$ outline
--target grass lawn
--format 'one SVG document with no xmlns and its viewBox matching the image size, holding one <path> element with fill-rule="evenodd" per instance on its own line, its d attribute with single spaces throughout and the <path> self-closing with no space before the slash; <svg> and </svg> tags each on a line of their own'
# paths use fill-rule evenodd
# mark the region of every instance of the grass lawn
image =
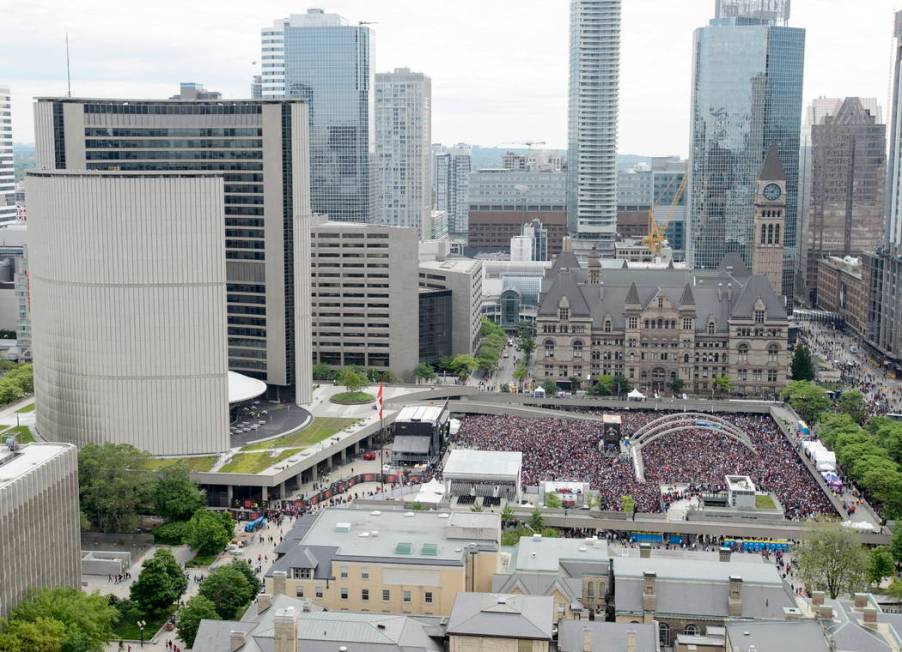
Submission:
<svg viewBox="0 0 902 652">
<path fill-rule="evenodd" d="M 35 407 L 35 403 L 30 403 L 32 404 L 27 405 L 16 410 L 17 413 L 29 413 L 34 411 Z"/>
<path fill-rule="evenodd" d="M 190 471 L 199 472 L 203 472 L 210 471 L 218 458 L 218 456 L 200 456 L 196 457 L 174 458 L 153 458 L 147 461 L 146 467 L 152 470 L 159 470 L 168 466 L 171 466 L 179 462 L 183 463 L 188 467 Z"/>
<path fill-rule="evenodd" d="M 124 613 L 120 610 L 120 619 L 113 627 L 114 637 L 114 641 L 118 639 L 131 640 L 140 640 L 141 636 L 140 630 L 136 624 L 139 619 L 147 622 L 144 631 L 144 640 L 149 641 L 153 636 L 166 622 L 171 614 L 176 610 L 176 606 L 174 605 L 158 616 L 152 617 L 145 616 L 137 617 L 133 617 L 135 613 Z"/>
<path fill-rule="evenodd" d="M 19 444 L 26 444 L 36 441 L 28 426 L 15 426 L 17 427 L 0 426 L 0 440 L 5 440 L 7 436 L 15 435 Z"/>
<path fill-rule="evenodd" d="M 240 453 L 233 456 L 231 460 L 218 470 L 218 472 L 227 473 L 258 473 L 295 454 L 302 449 L 294 448 L 281 451 L 277 455 L 272 456 L 267 452 L 245 453 Z"/>
<path fill-rule="evenodd" d="M 374 401 L 375 397 L 371 393 L 360 391 L 354 392 L 343 392 L 333 395 L 329 400 L 334 403 L 348 405 L 369 403 Z"/>
<path fill-rule="evenodd" d="M 316 417 L 311 424 L 304 428 L 268 441 L 253 444 L 243 447 L 241 451 L 262 450 L 274 448 L 297 447 L 306 447 L 312 445 L 337 433 L 346 427 L 356 422 L 354 418 Z"/>
<path fill-rule="evenodd" d="M 186 567 L 208 567 L 218 558 L 219 554 L 214 554 L 210 555 L 198 555 L 193 558 L 186 563 Z"/>
<path fill-rule="evenodd" d="M 755 500 L 757 509 L 771 510 L 775 510 L 776 506 L 771 496 L 767 495 L 756 495 Z"/>
</svg>

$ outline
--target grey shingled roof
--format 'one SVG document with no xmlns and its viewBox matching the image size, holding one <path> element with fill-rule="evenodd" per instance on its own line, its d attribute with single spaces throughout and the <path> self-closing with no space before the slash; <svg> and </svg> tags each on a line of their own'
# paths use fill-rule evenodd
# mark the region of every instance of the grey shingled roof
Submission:
<svg viewBox="0 0 902 652">
<path fill-rule="evenodd" d="M 273 571 L 285 571 L 291 576 L 291 568 L 314 569 L 314 579 L 329 579 L 331 575 L 331 564 L 338 551 L 338 547 L 332 546 L 308 546 L 294 542 L 294 546 L 281 557 L 275 561 L 266 573 L 266 577 L 272 577 Z"/>
<path fill-rule="evenodd" d="M 636 634 L 636 652 L 657 652 L 657 629 L 655 624 L 621 623 L 574 620 L 561 620 L 558 625 L 559 629 L 558 648 L 559 652 L 583 652 L 584 630 L 588 628 L 591 632 L 592 652 L 622 652 L 627 649 L 626 645 L 628 632 L 633 630 Z"/>
<path fill-rule="evenodd" d="M 492 586 L 493 592 L 507 594 L 516 590 L 525 595 L 536 596 L 551 596 L 556 589 L 571 603 L 580 601 L 582 592 L 582 580 L 578 578 L 566 578 L 554 573 L 538 573 L 516 572 L 509 574 L 497 574 L 493 577 Z"/>
<path fill-rule="evenodd" d="M 588 317 L 591 313 L 586 298 L 580 289 L 575 275 L 568 271 L 561 271 L 551 286 L 543 299 L 539 312 L 541 314 L 557 314 L 561 297 L 567 296 L 571 317 Z"/>
<path fill-rule="evenodd" d="M 775 294 L 769 282 L 765 277 L 757 276 L 751 276 L 748 280 L 733 308 L 732 315 L 737 318 L 752 318 L 755 305 L 760 298 L 764 305 L 769 318 L 778 317 L 785 317 L 786 313 L 781 301 Z"/>
<path fill-rule="evenodd" d="M 727 636 L 734 649 L 745 650 L 753 645 L 762 652 L 770 650 L 789 650 L 811 652 L 829 652 L 829 647 L 820 624 L 813 620 L 799 620 L 801 621 L 756 622 L 730 622 L 726 624 Z"/>
<path fill-rule="evenodd" d="M 447 626 L 448 635 L 465 635 L 493 637 L 550 640 L 552 636 L 554 602 L 550 596 L 533 596 L 462 592 L 457 594 Z"/>
<path fill-rule="evenodd" d="M 786 177 L 784 169 L 780 161 L 777 146 L 772 143 L 769 148 L 763 165 L 760 173 L 758 179 L 764 181 L 784 181 Z"/>
</svg>

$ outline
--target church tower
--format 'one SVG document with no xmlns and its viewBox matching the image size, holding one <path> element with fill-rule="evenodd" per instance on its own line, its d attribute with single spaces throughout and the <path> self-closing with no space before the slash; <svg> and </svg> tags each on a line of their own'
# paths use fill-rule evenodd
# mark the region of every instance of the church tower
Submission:
<svg viewBox="0 0 902 652">
<path fill-rule="evenodd" d="M 766 276 L 778 297 L 783 297 L 782 279 L 783 274 L 786 201 L 786 177 L 779 159 L 776 146 L 771 145 L 766 156 L 765 161 L 757 182 L 754 207 L 753 238 L 751 245 L 752 274 Z"/>
</svg>

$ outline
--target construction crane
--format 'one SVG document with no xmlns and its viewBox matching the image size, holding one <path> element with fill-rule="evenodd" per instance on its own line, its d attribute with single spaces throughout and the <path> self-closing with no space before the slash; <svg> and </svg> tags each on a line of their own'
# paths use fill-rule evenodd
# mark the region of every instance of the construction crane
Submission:
<svg viewBox="0 0 902 652">
<path fill-rule="evenodd" d="M 665 234 L 674 209 L 678 204 L 685 190 L 688 178 L 688 173 L 683 177 L 676 191 L 672 200 L 665 220 L 658 222 L 656 218 L 653 205 L 649 210 L 649 226 L 648 235 L 643 238 L 642 241 L 652 255 L 660 255 L 663 243 L 667 240 Z"/>
<path fill-rule="evenodd" d="M 532 147 L 538 145 L 544 145 L 547 143 L 544 141 L 525 141 L 523 142 L 518 142 L 504 143 L 501 145 L 502 147 L 513 146 L 527 146 L 531 150 Z"/>
</svg>

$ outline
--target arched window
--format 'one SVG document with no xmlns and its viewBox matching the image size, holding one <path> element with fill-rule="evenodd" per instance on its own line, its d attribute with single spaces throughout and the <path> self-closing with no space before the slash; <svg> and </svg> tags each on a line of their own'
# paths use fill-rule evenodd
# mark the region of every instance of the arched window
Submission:
<svg viewBox="0 0 902 652">
<path fill-rule="evenodd" d="M 683 362 L 685 363 L 689 363 L 690 359 L 690 358 L 689 354 L 684 354 L 683 358 Z"/>
<path fill-rule="evenodd" d="M 772 343 L 768 345 L 768 362 L 778 362 L 779 347 L 776 343 Z"/>
<path fill-rule="evenodd" d="M 696 625 L 691 623 L 686 625 L 684 632 L 686 635 L 693 636 L 697 636 L 699 633 L 699 627 Z"/>
<path fill-rule="evenodd" d="M 604 321 L 603 330 L 606 333 L 610 333 L 612 330 L 612 325 L 611 320 L 607 319 Z"/>
<path fill-rule="evenodd" d="M 761 228 L 760 237 L 760 244 L 763 245 L 766 243 L 766 226 L 762 224 Z"/>
<path fill-rule="evenodd" d="M 707 334 L 710 335 L 714 335 L 716 330 L 716 324 L 713 320 L 708 322 L 707 327 Z"/>
<path fill-rule="evenodd" d="M 745 343 L 741 343 L 738 347 L 738 362 L 746 362 L 748 357 L 749 345 Z"/>
<path fill-rule="evenodd" d="M 671 644 L 671 636 L 670 627 L 667 623 L 659 622 L 659 639 L 661 647 L 669 647 Z"/>
<path fill-rule="evenodd" d="M 778 223 L 775 227 L 774 244 L 780 244 L 780 226 Z"/>
<path fill-rule="evenodd" d="M 554 340 L 548 339 L 544 341 L 545 357 L 554 357 L 554 351 L 555 345 Z"/>
<path fill-rule="evenodd" d="M 579 340 L 573 341 L 573 358 L 581 358 L 583 353 L 583 342 Z"/>
</svg>

